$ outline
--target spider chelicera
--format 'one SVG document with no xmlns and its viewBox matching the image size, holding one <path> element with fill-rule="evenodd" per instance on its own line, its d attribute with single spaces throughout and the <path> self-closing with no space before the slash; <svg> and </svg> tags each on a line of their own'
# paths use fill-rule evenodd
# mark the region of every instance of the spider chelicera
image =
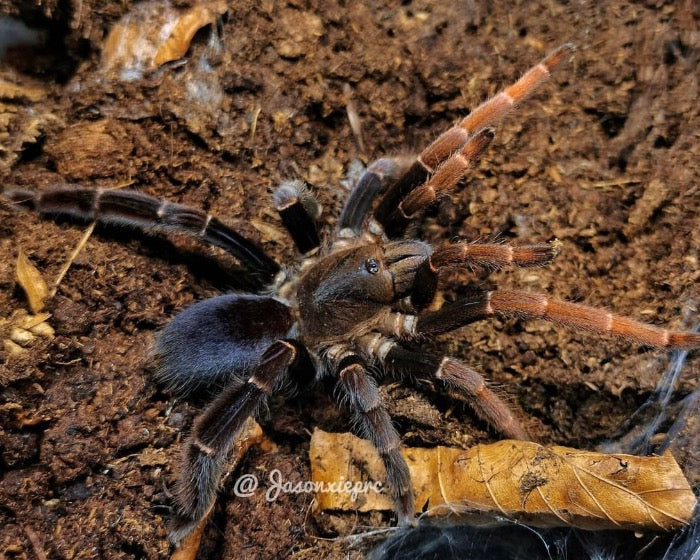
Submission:
<svg viewBox="0 0 700 560">
<path fill-rule="evenodd" d="M 478 267 L 492 270 L 511 265 L 522 267 L 547 265 L 558 253 L 559 242 L 525 245 L 455 241 L 437 247 L 405 236 L 406 226 L 444 193 L 457 185 L 489 146 L 495 134 L 491 127 L 549 78 L 551 71 L 568 58 L 572 45 L 562 45 L 513 83 L 438 137 L 415 158 L 382 158 L 370 164 L 359 178 L 345 202 L 333 236 L 323 243 L 317 226 L 318 204 L 301 182 L 284 182 L 274 193 L 275 206 L 303 259 L 296 268 L 283 268 L 254 244 L 205 212 L 129 190 L 94 190 L 72 185 L 54 187 L 38 194 L 14 191 L 8 196 L 45 214 L 56 214 L 149 230 L 156 229 L 182 231 L 231 253 L 268 287 L 264 292 L 221 295 L 195 304 L 176 316 L 161 333 L 155 347 L 156 375 L 163 384 L 179 395 L 221 388 L 194 425 L 185 446 L 174 496 L 178 514 L 171 537 L 176 542 L 192 529 L 211 509 L 229 450 L 246 419 L 283 385 L 331 377 L 342 400 L 350 406 L 357 431 L 376 447 L 386 468 L 387 483 L 394 498 L 400 524 L 411 524 L 415 512 L 410 475 L 400 451 L 401 441 L 380 396 L 374 372 L 409 380 L 428 379 L 464 396 L 477 414 L 506 437 L 524 439 L 528 436 L 507 404 L 490 389 L 481 374 L 455 358 L 428 354 L 418 349 L 418 341 L 496 315 L 545 320 L 595 333 L 607 333 L 659 348 L 699 348 L 700 335 L 666 330 L 584 305 L 557 300 L 543 294 L 509 290 L 488 291 L 444 304 L 436 297 L 440 272 L 457 267 Z"/>
</svg>

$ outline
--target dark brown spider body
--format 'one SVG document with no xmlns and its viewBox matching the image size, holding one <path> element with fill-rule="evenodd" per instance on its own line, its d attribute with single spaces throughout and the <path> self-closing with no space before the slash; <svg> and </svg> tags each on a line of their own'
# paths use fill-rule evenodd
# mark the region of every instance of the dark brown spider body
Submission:
<svg viewBox="0 0 700 560">
<path fill-rule="evenodd" d="M 392 283 L 388 269 L 379 265 L 383 260 L 380 245 L 366 245 L 357 248 L 349 249 L 323 257 L 301 276 L 297 295 L 300 313 L 300 336 L 310 344 L 316 344 L 335 341 L 367 323 L 387 304 L 391 301 L 392 291 Z M 362 298 L 363 306 L 356 306 L 357 299 Z"/>
<path fill-rule="evenodd" d="M 441 304 L 439 293 L 441 272 L 458 267 L 494 270 L 509 266 L 545 266 L 560 252 L 560 242 L 518 245 L 457 241 L 436 246 L 404 237 L 408 221 L 420 218 L 425 208 L 460 182 L 495 138 L 491 127 L 533 92 L 573 50 L 566 44 L 551 53 L 514 83 L 480 106 L 438 138 L 414 159 L 384 157 L 369 166 L 349 193 L 333 236 L 323 246 L 316 222 L 319 208 L 305 187 L 297 182 L 284 183 L 275 191 L 275 206 L 303 258 L 297 269 L 284 269 L 260 248 L 205 212 L 157 199 L 135 191 L 98 191 L 70 185 L 53 188 L 38 194 L 23 192 L 6 193 L 12 200 L 30 205 L 42 213 L 55 213 L 137 228 L 181 231 L 232 253 L 253 275 L 268 285 L 264 295 L 234 294 L 207 299 L 180 313 L 164 330 L 155 347 L 158 379 L 181 395 L 204 389 L 217 395 L 197 420 L 185 444 L 178 482 L 174 494 L 178 516 L 170 539 L 178 542 L 210 511 L 230 447 L 247 418 L 258 410 L 268 396 L 290 382 L 302 383 L 315 376 L 331 377 L 341 399 L 350 406 L 356 430 L 377 448 L 386 468 L 387 480 L 401 524 L 411 524 L 415 509 L 409 471 L 400 452 L 401 440 L 382 402 L 373 372 L 459 394 L 470 404 L 475 413 L 505 436 L 524 439 L 528 436 L 510 407 L 491 391 L 481 374 L 455 358 L 425 353 L 418 346 L 423 337 L 444 333 L 496 315 L 545 320 L 593 333 L 613 335 L 660 348 L 700 348 L 700 334 L 666 330 L 580 304 L 560 301 L 543 294 L 512 290 L 482 291 L 472 296 Z"/>
<path fill-rule="evenodd" d="M 312 347 L 346 340 L 349 334 L 356 336 L 376 328 L 391 305 L 404 296 L 411 286 L 416 268 L 427 258 L 431 247 L 421 242 L 415 241 L 405 242 L 401 241 L 384 245 L 373 243 L 333 252 L 314 263 L 301 277 L 297 294 L 299 313 L 299 338 Z"/>
</svg>

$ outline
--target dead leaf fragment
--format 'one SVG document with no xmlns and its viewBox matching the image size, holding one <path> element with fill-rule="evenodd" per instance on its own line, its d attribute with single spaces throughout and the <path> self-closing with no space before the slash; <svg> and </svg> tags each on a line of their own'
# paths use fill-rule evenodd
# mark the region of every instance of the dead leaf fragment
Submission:
<svg viewBox="0 0 700 560">
<path fill-rule="evenodd" d="M 47 286 L 40 272 L 29 260 L 22 250 L 20 250 L 18 256 L 16 264 L 16 277 L 18 282 L 26 294 L 31 311 L 36 314 L 42 311 L 45 301 L 49 294 Z"/>
<path fill-rule="evenodd" d="M 184 57 L 188 50 L 191 42 L 198 30 L 215 22 L 218 17 L 227 11 L 226 3 L 222 1 L 202 3 L 184 11 L 176 10 L 168 1 L 142 2 L 113 26 L 104 42 L 102 53 L 102 72 L 125 81 L 140 79 L 145 73 L 154 70 L 164 64 Z"/>
<path fill-rule="evenodd" d="M 18 356 L 22 355 L 27 349 L 35 341 L 35 337 L 46 338 L 53 338 L 54 334 L 54 330 L 49 324 L 45 322 L 51 315 L 45 312 L 34 315 L 29 315 L 25 309 L 18 309 L 13 311 L 9 318 L 0 317 L 0 337 L 3 337 L 3 345 L 4 349 L 9 355 Z M 3 375 L 0 375 L 0 384 L 10 378 L 2 379 Z"/>
<path fill-rule="evenodd" d="M 198 5 L 182 13 L 176 23 L 170 35 L 158 49 L 153 60 L 154 66 L 160 66 L 168 62 L 184 57 L 196 32 L 203 27 L 216 21 L 217 17 L 226 12 L 226 6 L 224 2 L 217 2 L 210 4 Z"/>
<path fill-rule="evenodd" d="M 574 526 L 587 529 L 634 529 L 671 530 L 688 524 L 697 500 L 671 453 L 658 457 L 642 457 L 620 454 L 604 454 L 557 446 L 546 447 L 532 442 L 505 440 L 492 444 L 475 446 L 467 450 L 443 447 L 429 449 L 407 448 L 402 451 L 410 469 L 414 487 L 416 512 L 421 512 L 427 503 L 432 515 L 475 512 L 501 515 L 537 526 Z M 384 480 L 385 472 L 379 456 L 370 443 L 349 434 L 331 434 L 315 429 L 310 450 L 312 480 L 323 485 L 348 481 L 353 485 L 368 480 Z M 385 493 L 367 492 L 355 497 L 346 492 L 318 492 L 317 496 L 318 510 L 393 510 L 391 498 Z"/>
<path fill-rule="evenodd" d="M 43 85 L 24 76 L 22 78 L 0 71 L 0 171 L 7 173 L 17 161 L 26 148 L 37 143 L 43 135 L 54 126 L 60 123 L 60 119 L 54 115 L 37 108 L 33 104 L 43 100 L 46 96 L 46 90 Z"/>
<path fill-rule="evenodd" d="M 204 529 L 206 525 L 206 518 L 198 525 L 182 540 L 174 551 L 170 559 L 171 560 L 195 560 L 199 550 Z"/>
<path fill-rule="evenodd" d="M 46 96 L 46 89 L 40 85 L 36 84 L 20 84 L 12 82 L 5 75 L 0 75 L 0 99 L 7 100 L 25 102 L 38 102 Z"/>
</svg>

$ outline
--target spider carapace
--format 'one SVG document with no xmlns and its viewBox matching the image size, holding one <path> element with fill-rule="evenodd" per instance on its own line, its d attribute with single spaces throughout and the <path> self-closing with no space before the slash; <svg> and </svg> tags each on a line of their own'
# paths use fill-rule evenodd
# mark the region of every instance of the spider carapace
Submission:
<svg viewBox="0 0 700 560">
<path fill-rule="evenodd" d="M 317 222 L 318 205 L 301 182 L 286 182 L 275 191 L 274 204 L 302 257 L 295 268 L 283 268 L 251 242 L 205 212 L 129 190 L 98 191 L 73 185 L 58 186 L 37 194 L 16 191 L 5 194 L 46 214 L 60 214 L 143 229 L 178 230 L 229 251 L 268 287 L 258 294 L 229 294 L 201 301 L 177 315 L 158 338 L 155 350 L 158 379 L 178 395 L 215 389 L 216 395 L 197 420 L 186 443 L 174 496 L 178 514 L 171 537 L 175 542 L 188 533 L 211 509 L 229 449 L 246 419 L 283 385 L 331 376 L 341 400 L 349 405 L 357 431 L 377 448 L 386 468 L 387 480 L 401 524 L 411 523 L 415 512 L 409 471 L 400 452 L 401 440 L 380 397 L 375 373 L 411 381 L 424 379 L 462 394 L 479 416 L 508 438 L 527 438 L 527 434 L 507 404 L 490 389 L 481 374 L 456 358 L 425 353 L 418 348 L 420 340 L 493 316 L 516 316 L 526 319 L 542 319 L 589 332 L 614 335 L 659 348 L 695 348 L 700 346 L 700 335 L 666 330 L 584 305 L 557 300 L 546 295 L 512 290 L 486 291 L 442 305 L 437 297 L 440 272 L 458 267 L 477 267 L 493 270 L 508 266 L 526 267 L 547 265 L 559 252 L 559 242 L 530 245 L 454 241 L 435 247 L 416 239 L 405 238 L 406 226 L 444 193 L 456 186 L 476 163 L 495 137 L 492 127 L 550 76 L 551 71 L 567 59 L 573 47 L 563 44 L 521 77 L 446 131 L 415 158 L 381 158 L 367 167 L 350 192 L 332 235 L 322 244 Z"/>
</svg>

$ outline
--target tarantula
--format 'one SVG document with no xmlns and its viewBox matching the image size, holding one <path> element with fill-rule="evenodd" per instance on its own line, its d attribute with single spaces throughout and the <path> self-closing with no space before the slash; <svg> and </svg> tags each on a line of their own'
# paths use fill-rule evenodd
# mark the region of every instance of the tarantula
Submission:
<svg viewBox="0 0 700 560">
<path fill-rule="evenodd" d="M 274 194 L 275 207 L 303 258 L 297 269 L 284 269 L 257 246 L 205 212 L 128 190 L 93 190 L 71 185 L 55 187 L 38 194 L 14 191 L 10 197 L 45 213 L 147 229 L 179 230 L 232 253 L 250 272 L 265 281 L 269 290 L 256 294 L 228 294 L 201 301 L 177 315 L 162 332 L 155 346 L 158 379 L 177 394 L 186 395 L 206 388 L 223 387 L 197 420 L 186 442 L 174 495 L 179 516 L 170 537 L 177 542 L 211 509 L 229 449 L 246 419 L 287 382 L 300 383 L 331 376 L 342 399 L 351 407 L 357 431 L 376 446 L 385 466 L 388 485 L 395 501 L 399 524 L 411 524 L 415 512 L 409 469 L 400 453 L 401 441 L 380 396 L 374 372 L 416 381 L 426 378 L 461 394 L 480 417 L 506 437 L 522 439 L 528 436 L 510 408 L 489 388 L 482 375 L 455 358 L 429 355 L 417 349 L 416 342 L 495 315 L 542 319 L 596 333 L 608 333 L 660 348 L 694 348 L 700 346 L 700 334 L 665 330 L 584 305 L 560 301 L 541 294 L 507 290 L 484 291 L 480 294 L 440 305 L 437 282 L 442 271 L 455 267 L 476 266 L 492 270 L 507 266 L 531 267 L 548 264 L 558 252 L 559 242 L 531 245 L 455 241 L 436 247 L 416 239 L 404 238 L 407 225 L 444 193 L 457 185 L 489 146 L 495 134 L 491 127 L 538 87 L 573 49 L 563 44 L 521 77 L 446 131 L 415 158 L 382 158 L 365 169 L 345 202 L 333 238 L 322 244 L 317 224 L 318 206 L 300 181 L 283 183 Z"/>
</svg>

